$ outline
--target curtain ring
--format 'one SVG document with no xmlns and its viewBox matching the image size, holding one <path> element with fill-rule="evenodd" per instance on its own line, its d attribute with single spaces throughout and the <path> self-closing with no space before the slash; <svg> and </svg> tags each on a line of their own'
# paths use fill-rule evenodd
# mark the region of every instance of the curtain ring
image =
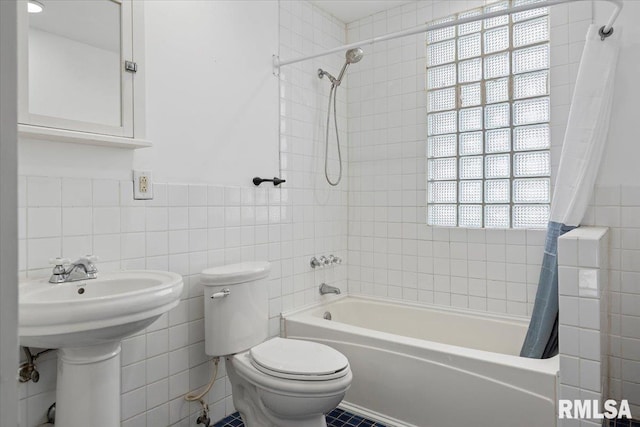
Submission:
<svg viewBox="0 0 640 427">
<path fill-rule="evenodd" d="M 601 38 L 601 42 L 602 41 L 606 40 L 604 39 L 612 35 L 614 31 L 614 28 L 612 27 L 607 31 L 605 31 L 605 26 L 602 26 L 599 30 L 599 32 L 598 32 Z"/>
</svg>

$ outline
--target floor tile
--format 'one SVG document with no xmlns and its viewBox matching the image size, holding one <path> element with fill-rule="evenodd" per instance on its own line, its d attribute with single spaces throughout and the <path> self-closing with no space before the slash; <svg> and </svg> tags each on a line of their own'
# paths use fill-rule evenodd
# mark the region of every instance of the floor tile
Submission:
<svg viewBox="0 0 640 427">
<path fill-rule="evenodd" d="M 386 427 L 383 424 L 372 421 L 360 416 L 350 413 L 339 408 L 337 408 L 327 415 L 326 418 L 328 427 Z M 214 424 L 214 427 L 244 427 L 244 424 L 238 412 L 237 412 Z"/>
</svg>

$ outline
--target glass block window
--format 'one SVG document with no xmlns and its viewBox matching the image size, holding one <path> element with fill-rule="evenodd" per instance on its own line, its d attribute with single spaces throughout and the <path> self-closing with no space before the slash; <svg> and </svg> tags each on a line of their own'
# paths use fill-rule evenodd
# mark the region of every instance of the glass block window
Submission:
<svg viewBox="0 0 640 427">
<path fill-rule="evenodd" d="M 548 221 L 550 208 L 550 175 L 549 24 L 548 9 L 543 7 L 529 11 L 463 24 L 427 32 L 427 194 L 427 220 L 429 225 L 480 228 L 545 228 Z M 455 19 L 508 8 L 541 0 L 504 0 L 434 22 L 451 22 Z"/>
</svg>

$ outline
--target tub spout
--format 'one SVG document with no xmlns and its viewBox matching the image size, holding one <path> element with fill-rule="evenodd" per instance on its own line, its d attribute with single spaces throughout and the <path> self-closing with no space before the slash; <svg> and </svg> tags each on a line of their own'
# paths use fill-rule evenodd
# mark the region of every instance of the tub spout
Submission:
<svg viewBox="0 0 640 427">
<path fill-rule="evenodd" d="M 339 288 L 332 286 L 325 284 L 327 283 L 322 283 L 319 288 L 319 291 L 321 295 L 329 294 L 333 293 L 334 294 L 340 294 L 341 292 Z"/>
</svg>

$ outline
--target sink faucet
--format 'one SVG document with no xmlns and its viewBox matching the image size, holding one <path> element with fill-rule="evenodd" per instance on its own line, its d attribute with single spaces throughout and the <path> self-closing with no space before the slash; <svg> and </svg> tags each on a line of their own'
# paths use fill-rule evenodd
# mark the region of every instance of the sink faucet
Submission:
<svg viewBox="0 0 640 427">
<path fill-rule="evenodd" d="M 321 295 L 329 294 L 333 293 L 334 294 L 340 294 L 341 292 L 339 288 L 332 286 L 325 284 L 327 283 L 322 283 L 319 288 L 319 291 Z"/>
<path fill-rule="evenodd" d="M 95 256 L 91 255 L 87 255 L 71 263 L 68 258 L 56 258 L 49 261 L 54 267 L 49 282 L 54 284 L 92 279 L 96 279 L 98 271 L 94 263 L 99 259 Z"/>
</svg>

